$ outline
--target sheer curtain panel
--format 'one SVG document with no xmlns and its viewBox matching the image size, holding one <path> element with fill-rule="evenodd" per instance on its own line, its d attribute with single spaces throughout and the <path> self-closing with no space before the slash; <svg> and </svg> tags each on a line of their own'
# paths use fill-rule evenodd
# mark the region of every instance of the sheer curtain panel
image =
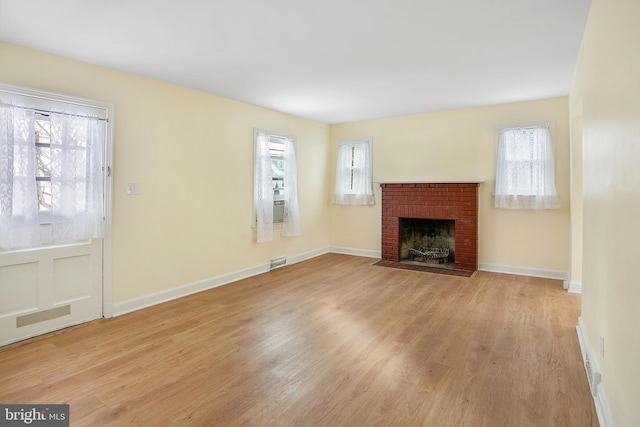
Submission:
<svg viewBox="0 0 640 427">
<path fill-rule="evenodd" d="M 298 203 L 297 182 L 297 166 L 295 146 L 292 140 L 287 138 L 285 141 L 284 154 L 284 168 L 285 172 L 284 181 L 284 209 L 283 222 L 281 232 L 282 236 L 290 237 L 300 235 L 300 223 Z"/>
<path fill-rule="evenodd" d="M 555 185 L 554 158 L 552 138 L 549 125 L 502 129 L 500 136 L 497 157 L 496 184 L 495 189 L 495 207 L 502 209 L 559 209 L 559 201 Z"/>
<path fill-rule="evenodd" d="M 47 243 L 61 244 L 103 237 L 104 199 L 104 173 L 103 168 L 105 145 L 104 126 L 95 118 L 59 113 L 36 114 L 34 109 L 18 106 L 0 105 L 0 249 L 31 248 Z M 38 183 L 50 182 L 50 194 L 47 203 L 39 204 Z M 52 237 L 42 240 L 43 227 L 50 227 Z M 41 141 L 44 134 L 48 135 L 46 144 Z"/>
<path fill-rule="evenodd" d="M 254 205 L 256 213 L 257 241 L 259 243 L 273 240 L 273 194 L 271 160 L 269 146 L 269 136 L 261 132 L 257 134 L 256 141 L 254 167 Z"/>
<path fill-rule="evenodd" d="M 38 213 L 38 204 L 35 174 L 36 167 L 34 118 L 35 114 L 34 110 L 6 105 L 0 105 L 0 249 L 6 250 L 38 246 L 40 242 L 40 233 Z"/>
<path fill-rule="evenodd" d="M 103 167 L 104 139 L 103 128 L 96 118 L 79 117 L 70 115 L 50 113 L 51 131 L 51 213 L 52 243 L 63 243 L 103 237 Z"/>
<path fill-rule="evenodd" d="M 369 140 L 355 140 L 342 142 L 338 144 L 336 168 L 336 178 L 333 202 L 342 205 L 374 205 L 374 197 L 372 187 L 372 174 L 371 145 Z"/>
</svg>

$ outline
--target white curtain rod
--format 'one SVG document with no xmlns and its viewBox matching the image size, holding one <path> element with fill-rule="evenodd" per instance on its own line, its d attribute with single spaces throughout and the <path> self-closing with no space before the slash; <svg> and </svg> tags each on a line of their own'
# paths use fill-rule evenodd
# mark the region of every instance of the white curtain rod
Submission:
<svg viewBox="0 0 640 427">
<path fill-rule="evenodd" d="M 40 114 L 48 116 L 50 114 L 58 114 L 70 116 L 97 120 L 100 121 L 109 122 L 108 118 L 95 117 L 91 116 L 64 112 L 50 110 L 46 110 L 10 104 L 0 102 L 0 105 L 23 109 L 32 110 Z"/>
</svg>

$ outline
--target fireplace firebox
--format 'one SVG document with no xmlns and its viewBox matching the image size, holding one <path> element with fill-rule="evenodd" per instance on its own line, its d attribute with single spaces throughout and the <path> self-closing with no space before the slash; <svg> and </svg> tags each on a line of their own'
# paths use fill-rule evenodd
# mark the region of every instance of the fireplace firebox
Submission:
<svg viewBox="0 0 640 427">
<path fill-rule="evenodd" d="M 478 259 L 478 189 L 480 182 L 431 182 L 427 183 L 381 183 L 382 193 L 382 228 L 381 257 L 383 261 L 421 263 L 461 270 L 477 271 Z"/>
<path fill-rule="evenodd" d="M 415 265 L 426 265 L 447 268 L 455 268 L 455 220 L 428 219 L 416 218 L 400 218 L 400 262 Z"/>
</svg>

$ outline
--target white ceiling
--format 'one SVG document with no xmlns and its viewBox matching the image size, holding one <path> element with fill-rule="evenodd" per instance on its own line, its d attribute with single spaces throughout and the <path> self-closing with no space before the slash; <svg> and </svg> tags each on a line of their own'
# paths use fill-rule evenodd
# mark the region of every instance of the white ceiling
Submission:
<svg viewBox="0 0 640 427">
<path fill-rule="evenodd" d="M 545 98 L 567 95 L 591 0 L 172 0 L 0 0 L 0 40 L 185 86 L 331 124 L 336 123 Z"/>
</svg>

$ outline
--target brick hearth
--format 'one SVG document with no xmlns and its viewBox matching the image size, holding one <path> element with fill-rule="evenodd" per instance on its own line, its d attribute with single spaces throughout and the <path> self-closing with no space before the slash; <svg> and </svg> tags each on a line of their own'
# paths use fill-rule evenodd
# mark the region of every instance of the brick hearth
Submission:
<svg viewBox="0 0 640 427">
<path fill-rule="evenodd" d="M 455 268 L 465 270 L 477 270 L 478 260 L 477 250 L 478 236 L 478 182 L 467 182 L 463 183 L 381 183 L 382 193 L 382 235 L 381 256 L 382 260 L 400 262 L 400 233 L 399 218 L 447 219 L 455 221 Z"/>
</svg>

